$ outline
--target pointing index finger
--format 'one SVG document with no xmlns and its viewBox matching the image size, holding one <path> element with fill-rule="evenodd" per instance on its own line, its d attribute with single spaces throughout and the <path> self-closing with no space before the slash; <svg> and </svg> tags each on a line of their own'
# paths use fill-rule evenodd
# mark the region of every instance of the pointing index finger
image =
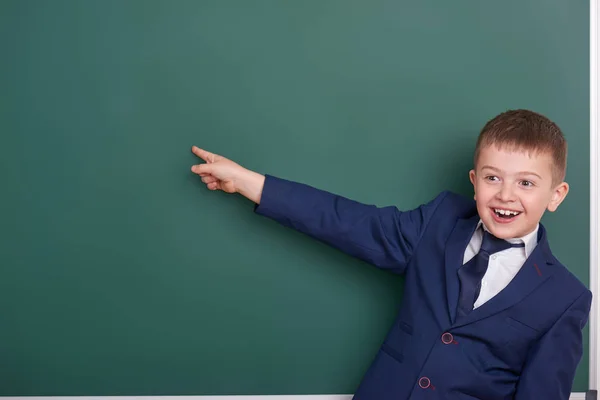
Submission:
<svg viewBox="0 0 600 400">
<path fill-rule="evenodd" d="M 211 161 L 209 159 L 212 154 L 209 152 L 205 150 L 201 149 L 196 146 L 193 146 L 192 148 L 192 152 L 197 156 L 207 162 Z"/>
</svg>

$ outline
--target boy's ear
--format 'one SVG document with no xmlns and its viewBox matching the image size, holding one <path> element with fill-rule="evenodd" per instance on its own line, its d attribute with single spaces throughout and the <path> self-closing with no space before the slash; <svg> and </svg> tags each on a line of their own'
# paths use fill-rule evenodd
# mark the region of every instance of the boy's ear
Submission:
<svg viewBox="0 0 600 400">
<path fill-rule="evenodd" d="M 475 170 L 471 169 L 469 173 L 469 177 L 472 184 L 475 192 L 474 197 L 475 199 L 476 195 L 476 177 Z"/>
<path fill-rule="evenodd" d="M 553 189 L 551 200 L 547 207 L 548 211 L 554 212 L 562 202 L 566 196 L 569 190 L 569 186 L 566 182 L 562 182 Z"/>
</svg>

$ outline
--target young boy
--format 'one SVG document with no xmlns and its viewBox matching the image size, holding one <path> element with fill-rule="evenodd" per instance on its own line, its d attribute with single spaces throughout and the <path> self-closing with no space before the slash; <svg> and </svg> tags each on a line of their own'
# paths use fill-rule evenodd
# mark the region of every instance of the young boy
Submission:
<svg viewBox="0 0 600 400">
<path fill-rule="evenodd" d="M 554 212 L 567 195 L 568 185 L 564 181 L 566 166 L 566 143 L 559 128 L 546 117 L 527 110 L 512 110 L 500 114 L 485 125 L 478 138 L 474 159 L 474 169 L 468 174 L 475 190 L 474 201 L 446 191 L 427 203 L 408 211 L 362 204 L 306 185 L 250 171 L 232 161 L 193 146 L 193 152 L 206 162 L 192 167 L 209 189 L 241 194 L 256 203 L 255 211 L 375 265 L 405 275 L 405 292 L 401 310 L 355 394 L 355 399 L 406 399 L 565 400 L 569 398 L 574 375 L 582 354 L 582 329 L 588 321 L 592 293 L 551 254 L 545 229 L 539 222 L 545 210 Z"/>
</svg>

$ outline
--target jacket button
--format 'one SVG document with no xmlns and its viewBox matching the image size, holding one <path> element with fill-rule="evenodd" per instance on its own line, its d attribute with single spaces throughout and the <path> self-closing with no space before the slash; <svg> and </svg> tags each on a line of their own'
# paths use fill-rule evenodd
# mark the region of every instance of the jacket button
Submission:
<svg viewBox="0 0 600 400">
<path fill-rule="evenodd" d="M 453 335 L 447 332 L 443 334 L 441 338 L 442 342 L 447 345 L 453 343 L 454 337 L 453 339 Z"/>
<path fill-rule="evenodd" d="M 429 378 L 425 377 L 421 377 L 418 382 L 419 385 L 422 389 L 426 389 L 430 387 L 431 383 Z"/>
</svg>

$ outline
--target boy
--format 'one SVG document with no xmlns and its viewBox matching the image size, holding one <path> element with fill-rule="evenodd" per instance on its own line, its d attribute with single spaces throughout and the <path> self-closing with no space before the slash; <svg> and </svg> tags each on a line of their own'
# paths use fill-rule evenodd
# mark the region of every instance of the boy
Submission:
<svg viewBox="0 0 600 400">
<path fill-rule="evenodd" d="M 565 400 L 569 398 L 575 370 L 582 356 L 582 330 L 588 319 L 592 295 L 550 252 L 545 229 L 539 222 L 545 210 L 554 212 L 567 195 L 569 187 L 564 181 L 566 166 L 566 143 L 559 128 L 545 116 L 526 110 L 509 110 L 490 120 L 479 134 L 474 159 L 474 169 L 468 174 L 475 190 L 474 201 L 444 191 L 430 202 L 408 211 L 362 204 L 309 186 L 250 171 L 227 159 L 194 147 L 192 151 L 206 162 L 192 167 L 209 189 L 241 194 L 256 203 L 255 211 L 382 268 L 405 275 L 405 294 L 399 314 L 355 394 L 355 399 L 406 399 Z"/>
</svg>

